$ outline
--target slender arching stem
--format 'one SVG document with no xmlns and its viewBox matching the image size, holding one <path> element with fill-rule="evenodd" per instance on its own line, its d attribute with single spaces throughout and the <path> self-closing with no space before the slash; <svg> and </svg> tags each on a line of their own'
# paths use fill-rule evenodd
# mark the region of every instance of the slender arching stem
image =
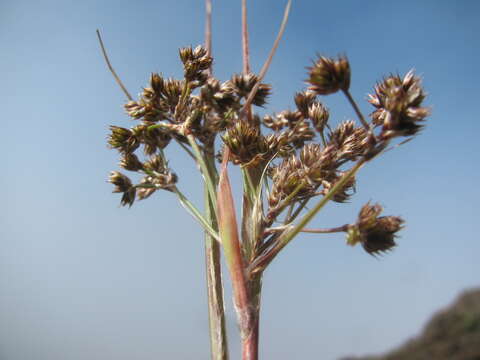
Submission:
<svg viewBox="0 0 480 360">
<path fill-rule="evenodd" d="M 101 32 L 97 29 L 96 31 L 103 55 L 109 69 L 116 81 L 118 85 L 119 85 L 126 96 L 130 101 L 133 101 L 133 98 L 128 91 L 119 77 L 116 73 L 113 67 L 110 62 L 103 43 L 100 33 Z"/>
<path fill-rule="evenodd" d="M 366 121 L 364 117 L 357 104 L 353 98 L 349 90 L 343 90 L 344 95 L 346 96 L 349 102 L 353 108 L 359 119 L 362 124 L 367 131 L 369 131 L 371 130 L 370 126 Z"/>
</svg>

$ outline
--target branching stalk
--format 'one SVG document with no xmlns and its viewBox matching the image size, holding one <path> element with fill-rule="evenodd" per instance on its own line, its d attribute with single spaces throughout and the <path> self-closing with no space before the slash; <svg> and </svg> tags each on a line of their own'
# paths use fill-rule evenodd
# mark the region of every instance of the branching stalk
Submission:
<svg viewBox="0 0 480 360">
<path fill-rule="evenodd" d="M 251 104 L 257 92 L 259 87 L 265 76 L 272 61 L 281 39 L 285 30 L 288 19 L 291 6 L 291 0 L 289 0 L 286 6 L 283 19 L 278 33 L 271 50 L 268 57 L 263 66 L 260 72 L 258 77 L 258 81 L 252 89 L 246 101 L 245 102 L 242 110 L 239 117 L 241 118 L 245 116 L 245 112 Z"/>
<path fill-rule="evenodd" d="M 208 301 L 211 350 L 212 360 L 228 360 L 229 356 L 228 351 L 228 346 L 226 328 L 223 287 L 221 270 L 220 251 L 220 243 L 213 238 L 209 233 L 205 233 L 205 251 L 206 273 Z M 206 215 L 207 221 L 211 223 L 214 230 L 219 228 L 214 215 L 215 209 L 215 205 L 209 195 L 206 183 L 204 188 Z"/>
<path fill-rule="evenodd" d="M 318 203 L 302 217 L 298 224 L 295 225 L 291 228 L 287 228 L 283 234 L 278 239 L 271 249 L 256 259 L 250 267 L 251 271 L 254 272 L 263 271 L 265 268 L 288 243 L 297 235 L 301 232 L 304 228 L 323 207 L 332 199 L 336 192 L 343 188 L 350 178 L 354 176 L 357 172 L 364 164 L 366 160 L 362 158 L 347 172 L 342 177 Z"/>
<path fill-rule="evenodd" d="M 103 55 L 109 69 L 116 81 L 118 85 L 119 85 L 126 96 L 130 101 L 133 101 L 133 98 L 128 91 L 121 80 L 118 76 L 110 62 L 103 43 L 100 33 L 101 32 L 97 29 L 96 31 Z"/>
<path fill-rule="evenodd" d="M 175 193 L 181 204 L 205 230 L 205 259 L 212 360 L 228 360 L 228 352 L 220 255 L 223 250 L 232 284 L 234 305 L 241 334 L 242 360 L 258 360 L 260 308 L 263 272 L 278 254 L 300 233 L 325 234 L 346 232 L 347 244 L 353 246 L 359 244 L 371 256 L 386 252 L 396 246 L 396 234 L 403 226 L 404 220 L 397 216 L 381 216 L 382 205 L 368 202 L 360 210 L 354 223 L 330 228 L 306 228 L 315 215 L 330 201 L 346 202 L 355 188 L 355 175 L 363 165 L 385 151 L 393 138 L 412 137 L 424 127 L 423 122 L 430 112 L 429 108 L 420 106 L 425 96 L 418 77 L 411 71 L 402 78 L 398 75 L 391 75 L 375 85 L 373 94 L 369 94 L 369 101 L 375 108 L 371 123 L 367 122 L 349 91 L 351 77 L 350 64 L 344 55 L 337 59 L 321 56 L 308 70 L 308 88 L 294 95 L 296 110 L 262 118 L 253 113 L 253 101 L 258 107 L 266 102 L 272 87 L 262 83 L 285 30 L 292 2 L 288 0 L 277 36 L 258 77 L 252 77 L 250 63 L 247 0 L 241 0 L 243 74 L 223 83 L 212 76 L 212 0 L 206 0 L 205 46 L 181 48 L 179 53 L 183 66 L 183 79 L 165 78 L 156 72 L 151 75 L 148 84 L 135 102 L 111 65 L 99 31 L 97 35 L 105 61 L 115 80 L 129 100 L 124 109 L 137 124 L 129 128 L 111 125 L 107 144 L 120 153 L 120 168 L 143 176 L 138 183 L 122 172 L 111 171 L 108 181 L 115 186 L 112 192 L 121 194 L 120 205 L 130 206 L 137 200 L 143 200 L 159 189 Z M 177 188 L 179 178 L 171 168 L 164 149 L 175 140 L 194 160 L 204 182 L 204 214 Z M 333 131 L 328 123 L 329 113 L 317 102 L 317 97 L 339 92 L 343 92 L 363 127 L 359 127 L 352 121 L 343 122 Z M 240 166 L 243 183 L 242 221 L 237 225 L 236 208 L 228 171 L 229 160 Z M 224 141 L 222 164 L 218 171 L 215 160 L 215 144 L 220 136 Z M 315 130 L 320 133 L 320 140 L 314 143 Z M 270 129 L 267 134 L 261 131 L 261 124 Z M 235 118 L 240 122 L 231 126 Z M 307 208 L 307 203 L 315 206 Z"/>
<path fill-rule="evenodd" d="M 219 234 L 213 229 L 211 225 L 203 216 L 200 212 L 177 187 L 173 187 L 173 190 L 177 195 L 181 204 L 202 226 L 215 240 L 220 241 Z"/>
<path fill-rule="evenodd" d="M 367 123 L 364 117 L 357 104 L 353 98 L 349 90 L 343 90 L 344 95 L 346 96 L 349 102 L 353 108 L 359 119 L 362 124 L 367 131 L 370 131 L 371 129 L 370 125 Z"/>
<path fill-rule="evenodd" d="M 344 232 L 348 231 L 348 230 L 351 225 L 350 224 L 347 224 L 337 227 L 330 228 L 314 229 L 305 228 L 301 230 L 301 232 L 308 233 L 319 233 L 324 234 L 331 233 Z"/>
<path fill-rule="evenodd" d="M 186 136 L 193 150 L 198 163 L 200 167 L 206 184 L 208 189 L 209 195 L 213 202 L 215 203 L 217 202 L 217 198 L 215 190 L 215 185 L 211 176 L 210 172 L 203 156 L 193 135 L 189 134 Z"/>
</svg>

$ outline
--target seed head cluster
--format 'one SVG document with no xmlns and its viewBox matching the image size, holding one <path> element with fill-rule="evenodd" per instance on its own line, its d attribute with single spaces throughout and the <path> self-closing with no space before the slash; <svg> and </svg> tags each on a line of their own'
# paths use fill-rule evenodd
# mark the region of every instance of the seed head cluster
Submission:
<svg viewBox="0 0 480 360">
<path fill-rule="evenodd" d="M 350 78 L 351 76 L 349 63 L 346 57 L 341 56 L 336 59 L 320 56 L 310 69 L 310 76 L 308 81 L 311 85 L 310 90 L 311 90 L 320 95 L 326 95 L 334 93 L 340 90 L 348 90 L 350 86 Z"/>
<path fill-rule="evenodd" d="M 402 228 L 404 221 L 401 217 L 391 216 L 379 216 L 383 209 L 379 204 L 371 205 L 368 202 L 360 211 L 357 222 L 348 229 L 347 238 L 347 243 L 352 246 L 360 243 L 367 253 L 374 255 L 389 251 L 397 245 L 394 240 L 398 231 Z"/>
<path fill-rule="evenodd" d="M 399 136 L 409 136 L 414 135 L 422 129 L 424 120 L 428 116 L 430 112 L 429 108 L 422 107 L 422 103 L 426 96 L 421 86 L 421 79 L 414 75 L 413 71 L 409 71 L 403 78 L 397 75 L 392 75 L 386 78 L 375 86 L 374 93 L 369 95 L 369 102 L 377 109 L 371 114 L 373 125 L 381 127 L 380 138 L 387 139 Z"/>
<path fill-rule="evenodd" d="M 176 191 L 178 176 L 169 168 L 164 149 L 172 143 L 177 143 L 192 155 L 199 149 L 202 154 L 215 154 L 215 147 L 221 148 L 218 157 L 228 147 L 230 155 L 228 160 L 248 173 L 266 174 L 268 186 L 266 206 L 258 218 L 261 235 L 255 248 L 261 252 L 274 242 L 275 237 L 268 229 L 277 223 L 293 221 L 310 199 L 325 196 L 356 162 L 370 160 L 388 145 L 393 138 L 413 136 L 422 128 L 430 109 L 422 106 L 425 96 L 419 79 L 411 70 L 403 78 L 392 74 L 376 84 L 368 100 L 375 108 L 368 123 L 348 120 L 332 125 L 330 110 L 320 101 L 319 96 L 349 91 L 351 78 L 350 64 L 346 57 L 331 58 L 320 56 L 308 70 L 307 89 L 294 94 L 295 109 L 260 115 L 251 109 L 245 111 L 245 102 L 258 83 L 252 104 L 260 108 L 266 105 L 272 90 L 270 85 L 261 83 L 255 74 L 235 74 L 228 80 L 223 82 L 213 77 L 209 71 L 213 61 L 204 47 L 180 49 L 179 54 L 183 67 L 183 79 L 164 78 L 161 74 L 154 73 L 138 98 L 125 104 L 126 113 L 137 122 L 130 128 L 111 126 L 107 144 L 120 153 L 120 166 L 125 170 L 142 174 L 136 185 L 125 175 L 117 171 L 111 173 L 109 180 L 115 187 L 114 192 L 122 193 L 121 204 L 131 206 L 136 199 L 145 199 L 158 190 Z M 369 254 L 376 254 L 390 250 L 395 246 L 395 237 L 403 222 L 402 218 L 390 216 L 378 217 L 382 209 L 379 205 L 366 204 L 361 210 L 357 222 L 348 226 L 347 241 L 351 246 L 360 243 Z M 332 200 L 340 203 L 347 202 L 355 192 L 355 177 L 351 177 L 332 195 Z M 192 136 L 198 149 L 194 148 L 191 141 Z M 285 210 L 286 216 L 279 220 Z"/>
</svg>

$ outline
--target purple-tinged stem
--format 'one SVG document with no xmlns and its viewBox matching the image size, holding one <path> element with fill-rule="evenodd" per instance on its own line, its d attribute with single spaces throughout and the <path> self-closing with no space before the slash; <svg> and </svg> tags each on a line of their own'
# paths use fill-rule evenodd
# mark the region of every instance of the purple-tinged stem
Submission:
<svg viewBox="0 0 480 360">
<path fill-rule="evenodd" d="M 247 19 L 247 11 L 246 0 L 242 0 L 242 44 L 243 66 L 243 73 L 246 74 L 250 73 L 250 64 L 249 43 L 249 39 Z"/>
<path fill-rule="evenodd" d="M 302 229 L 301 232 L 310 233 L 330 233 L 345 232 L 349 229 L 351 225 L 350 224 L 346 224 L 338 227 L 328 228 L 311 229 L 307 228 Z"/>
</svg>

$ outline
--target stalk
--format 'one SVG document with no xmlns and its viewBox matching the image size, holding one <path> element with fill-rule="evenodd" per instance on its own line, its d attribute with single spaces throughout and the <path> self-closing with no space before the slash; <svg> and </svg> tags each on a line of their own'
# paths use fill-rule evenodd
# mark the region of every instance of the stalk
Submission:
<svg viewBox="0 0 480 360">
<path fill-rule="evenodd" d="M 211 360 L 228 360 L 229 356 L 226 328 L 224 300 L 223 286 L 221 269 L 220 248 L 219 242 L 207 233 L 205 233 L 205 258 L 209 322 L 210 339 L 211 347 Z M 215 200 L 210 194 L 208 185 L 205 182 L 204 191 L 206 218 L 214 230 L 218 232 L 218 224 L 216 216 L 216 207 Z M 218 185 L 218 174 L 215 166 L 214 149 L 214 142 L 210 146 L 203 151 L 203 155 L 207 169 L 215 187 Z M 211 56 L 212 50 L 212 35 L 211 26 L 212 0 L 206 0 L 205 4 L 206 12 L 205 37 L 205 46 L 209 55 Z M 208 75 L 212 76 L 212 68 L 208 68 Z"/>
<path fill-rule="evenodd" d="M 260 204 L 256 204 L 256 198 L 258 193 L 258 188 L 262 186 L 262 175 L 264 168 L 260 165 L 258 168 L 250 169 L 245 169 L 244 176 L 248 181 L 244 182 L 243 210 L 242 219 L 242 236 L 243 253 L 248 261 L 247 266 L 252 262 L 257 253 L 259 246 L 258 242 L 259 234 L 263 234 L 263 229 L 257 228 L 261 221 L 259 215 L 263 215 L 263 211 Z M 257 273 L 246 279 L 247 294 L 248 327 L 247 325 L 246 334 L 242 333 L 242 360 L 254 360 L 258 359 L 260 309 L 261 301 L 262 273 Z M 239 117 L 241 122 L 246 116 L 249 120 L 252 116 L 251 105 L 254 97 L 270 65 L 286 26 L 292 0 L 288 0 L 279 32 L 267 59 L 260 72 L 257 83 L 251 91 L 243 106 L 242 110 Z M 246 74 L 250 72 L 249 45 L 249 40 L 247 20 L 247 11 L 246 0 L 242 0 L 242 40 L 243 72 Z M 222 170 L 222 176 L 225 172 L 225 178 L 228 182 L 228 175 L 226 169 L 226 160 L 228 162 L 229 148 L 224 156 L 224 166 Z M 242 267 L 242 275 L 245 276 L 244 272 L 246 268 Z M 242 251 L 239 249 L 239 255 L 242 255 Z M 233 282 L 235 292 L 235 281 L 234 284 Z M 240 327 L 242 329 L 242 323 Z"/>
<path fill-rule="evenodd" d="M 208 302 L 211 349 L 211 356 L 212 360 L 228 360 L 229 357 L 224 308 L 223 285 L 222 281 L 220 255 L 220 244 L 206 232 L 205 234 L 205 256 Z M 218 225 L 215 216 L 214 204 L 209 194 L 206 184 L 204 190 L 205 200 L 205 204 L 207 221 L 211 223 L 212 228 L 218 231 Z M 214 160 L 212 156 L 207 157 L 207 164 L 214 165 Z M 213 167 L 209 166 L 210 170 Z"/>
<path fill-rule="evenodd" d="M 370 131 L 371 129 L 370 125 L 368 124 L 358 106 L 352 96 L 349 90 L 343 90 L 343 92 L 346 97 L 353 108 L 359 119 L 361 123 L 367 131 Z"/>
<path fill-rule="evenodd" d="M 261 184 L 263 168 L 254 168 L 244 170 L 250 181 L 250 186 L 246 185 L 244 188 L 242 221 L 242 243 L 244 247 L 245 258 L 251 263 L 257 254 L 260 235 L 263 234 L 263 228 L 260 228 L 261 220 L 260 216 L 263 212 L 261 202 L 257 209 L 256 196 L 258 192 L 258 188 Z M 247 279 L 247 284 L 249 296 L 251 316 L 251 327 L 249 336 L 242 344 L 244 353 L 250 353 L 254 355 L 253 359 L 258 359 L 260 306 L 261 302 L 262 274 L 260 273 Z"/>
<path fill-rule="evenodd" d="M 255 208 L 256 204 L 256 196 L 258 192 L 258 188 L 261 184 L 263 168 L 259 167 L 257 168 L 248 168 L 244 170 L 244 176 L 248 181 L 244 182 L 241 232 L 242 230 L 242 243 L 245 257 L 249 264 L 256 255 L 258 238 L 259 233 L 263 233 L 263 229 L 257 229 L 257 225 L 261 223 L 261 218 L 258 219 L 258 209 L 262 215 L 264 210 Z M 246 284 L 248 288 L 250 317 L 249 332 L 246 337 L 242 336 L 242 354 L 244 359 L 258 359 L 259 335 L 260 301 L 261 297 L 261 273 L 254 279 L 248 279 Z M 248 29 L 247 10 L 246 0 L 242 0 L 242 41 L 243 73 L 246 74 L 250 73 L 249 35 Z M 246 116 L 250 121 L 252 117 L 252 107 L 248 100 L 244 105 Z M 260 77 L 257 86 L 258 88 L 262 80 Z M 252 90 L 251 98 L 250 103 L 253 99 L 254 93 Z"/>
<path fill-rule="evenodd" d="M 115 80 L 119 86 L 126 96 L 129 101 L 133 101 L 133 97 L 132 97 L 119 77 L 111 64 L 108 56 L 99 30 L 97 29 L 96 31 L 97 35 L 105 61 L 109 69 Z"/>
<path fill-rule="evenodd" d="M 242 44 L 243 66 L 243 73 L 247 75 L 250 71 L 250 66 L 249 43 L 248 26 L 247 21 L 247 11 L 246 0 L 242 0 Z"/>
</svg>

